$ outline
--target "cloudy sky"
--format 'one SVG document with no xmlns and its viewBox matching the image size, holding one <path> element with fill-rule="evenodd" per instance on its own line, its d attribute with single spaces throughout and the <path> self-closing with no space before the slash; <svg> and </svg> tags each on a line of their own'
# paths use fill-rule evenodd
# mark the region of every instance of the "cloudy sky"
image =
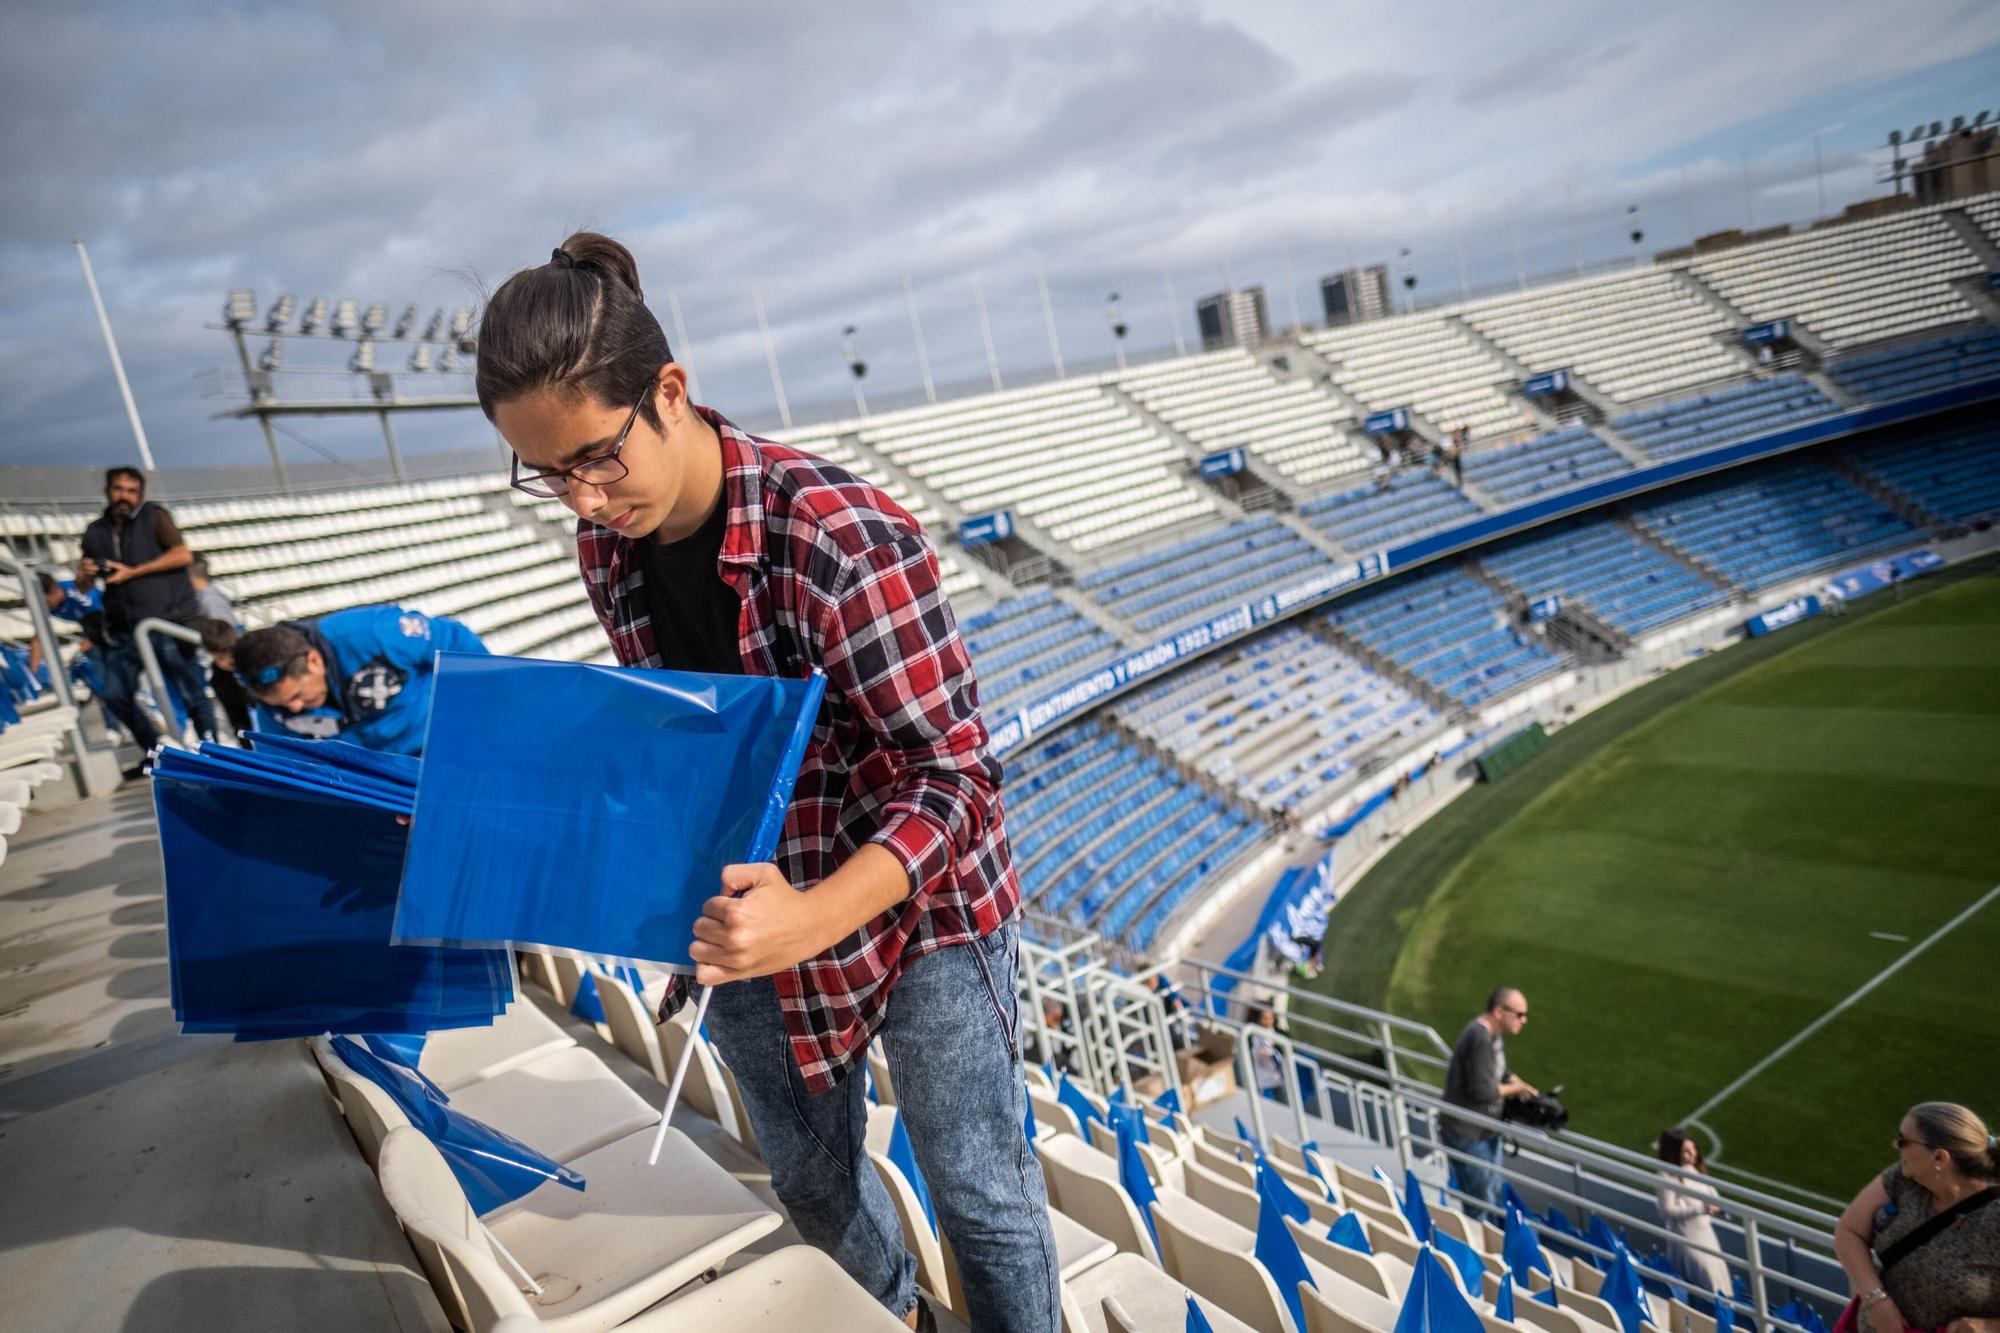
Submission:
<svg viewBox="0 0 2000 1333">
<path fill-rule="evenodd" d="M 839 330 L 857 324 L 877 404 L 922 392 L 903 284 L 908 275 L 939 385 L 987 377 L 972 284 L 984 291 L 1002 374 L 1012 383 L 1052 372 L 1035 271 L 1046 273 L 1061 351 L 1070 368 L 1111 354 L 1104 298 L 1120 291 L 1134 352 L 1170 346 L 1197 296 L 1234 280 L 1266 284 L 1275 321 L 1290 323 L 1286 263 L 1300 314 L 1315 316 L 1319 274 L 1410 249 L 1422 296 L 1475 288 L 1627 258 L 1626 207 L 1638 203 L 1649 249 L 1727 226 L 1804 221 L 1876 192 L 1887 129 L 1993 107 L 2000 75 L 2000 7 L 1985 0 L 1613 5 L 1578 0 L 1100 4 L 425 3 L 417 4 L 9 5 L 0 25 L 0 467 L 122 462 L 136 455 L 70 240 L 86 240 L 160 465 L 256 464 L 266 455 L 253 423 L 212 420 L 235 351 L 213 323 L 228 288 L 451 308 L 547 253 L 573 227 L 593 225 L 629 242 L 656 312 L 678 297 L 704 398 L 749 424 L 774 425 L 776 404 L 749 293 L 761 291 L 794 411 L 847 398 Z M 374 467 L 380 438 L 365 421 L 292 420 L 285 455 L 303 462 L 323 452 Z M 405 419 L 407 449 L 479 446 L 493 440 L 476 411 Z M 293 342 L 290 366 L 341 356 Z"/>
</svg>

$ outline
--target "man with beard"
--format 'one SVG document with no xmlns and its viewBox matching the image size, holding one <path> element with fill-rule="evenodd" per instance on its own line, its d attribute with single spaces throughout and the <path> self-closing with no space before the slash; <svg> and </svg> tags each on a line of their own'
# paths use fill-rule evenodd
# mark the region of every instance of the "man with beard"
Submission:
<svg viewBox="0 0 2000 1333">
<path fill-rule="evenodd" d="M 105 619 L 105 704 L 148 754 L 161 739 L 157 726 L 136 701 L 141 666 L 135 631 L 140 622 L 155 617 L 190 626 L 198 620 L 196 595 L 188 572 L 193 556 L 167 508 L 145 499 L 145 474 L 131 467 L 112 467 L 105 476 L 106 510 L 85 529 L 75 582 L 77 594 L 85 596 L 101 581 Z M 155 641 L 161 669 L 171 690 L 185 702 L 203 739 L 214 739 L 216 725 L 213 705 L 201 681 L 194 645 L 163 637 Z M 174 700 L 155 701 L 171 719 Z"/>
</svg>

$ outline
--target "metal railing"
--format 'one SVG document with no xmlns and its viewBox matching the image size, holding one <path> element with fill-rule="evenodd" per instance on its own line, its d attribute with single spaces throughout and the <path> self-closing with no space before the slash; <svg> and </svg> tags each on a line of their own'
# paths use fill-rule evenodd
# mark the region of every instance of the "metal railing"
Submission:
<svg viewBox="0 0 2000 1333">
<path fill-rule="evenodd" d="M 1795 1298 L 1835 1309 L 1844 1301 L 1843 1278 L 1831 1252 L 1832 1210 L 1738 1179 L 1700 1174 L 1627 1148 L 1570 1132 L 1548 1133 L 1445 1104 L 1440 1089 L 1451 1049 L 1434 1028 L 1213 964 L 1185 961 L 1172 970 L 1188 1011 L 1176 1014 L 1145 981 L 1160 968 L 1122 977 L 1105 962 L 1092 936 L 1078 935 L 1059 943 L 1023 942 L 1023 1023 L 1035 1049 L 1062 1057 L 1102 1095 L 1157 1074 L 1163 1087 L 1186 1091 L 1170 1042 L 1176 1024 L 1226 1036 L 1250 1126 L 1261 1142 L 1274 1130 L 1304 1144 L 1337 1130 L 1393 1153 L 1406 1170 L 1427 1161 L 1466 1161 L 1495 1171 L 1535 1207 L 1581 1217 L 1593 1212 L 1637 1242 L 1669 1242 L 1719 1259 L 1742 1281 L 1747 1300 L 1723 1293 L 1737 1313 L 1764 1328 L 1798 1328 L 1772 1315 L 1773 1309 Z M 1717 1245 L 1695 1245 L 1662 1224 L 1654 1201 L 1678 1177 L 1715 1193 Z M 1439 1130 L 1446 1115 L 1459 1126 L 1498 1136 L 1505 1149 L 1497 1166 L 1453 1146 Z M 1549 1245 L 1576 1254 L 1608 1255 L 1603 1248 L 1535 1219 L 1527 1219 Z M 1284 1013 L 1285 1029 L 1256 1026 L 1242 1017 L 1250 1005 Z M 1446 1184 L 1446 1195 L 1468 1215 L 1491 1214 L 1486 1202 Z M 1258 1071 L 1276 1061 L 1278 1099 L 1259 1095 Z"/>
<path fill-rule="evenodd" d="M 153 640 L 156 633 L 199 647 L 201 640 L 200 634 L 179 624 L 155 617 L 139 622 L 134 631 L 134 638 L 145 675 L 163 726 L 160 732 L 163 743 L 179 745 L 184 741 L 184 727 L 177 722 L 173 702 Z M 196 688 L 206 689 L 197 678 Z"/>
<path fill-rule="evenodd" d="M 26 612 L 29 617 L 47 669 L 52 691 L 60 707 L 68 711 L 69 719 L 64 728 L 69 740 L 69 762 L 77 794 L 83 798 L 98 795 L 101 789 L 88 758 L 88 744 L 84 733 L 82 717 L 69 683 L 37 573 L 27 564 L 10 553 L 0 550 L 0 568 L 12 573 L 20 582 Z"/>
</svg>

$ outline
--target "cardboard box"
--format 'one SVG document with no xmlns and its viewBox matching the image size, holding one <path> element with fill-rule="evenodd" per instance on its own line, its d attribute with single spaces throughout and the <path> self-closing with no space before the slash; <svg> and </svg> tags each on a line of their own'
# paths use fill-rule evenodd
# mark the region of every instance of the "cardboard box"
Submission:
<svg viewBox="0 0 2000 1333">
<path fill-rule="evenodd" d="M 1184 1089 L 1188 1095 L 1190 1111 L 1226 1098 L 1238 1089 L 1235 1071 L 1236 1042 L 1229 1033 L 1205 1029 L 1200 1031 L 1194 1046 L 1178 1053 L 1177 1062 Z"/>
</svg>

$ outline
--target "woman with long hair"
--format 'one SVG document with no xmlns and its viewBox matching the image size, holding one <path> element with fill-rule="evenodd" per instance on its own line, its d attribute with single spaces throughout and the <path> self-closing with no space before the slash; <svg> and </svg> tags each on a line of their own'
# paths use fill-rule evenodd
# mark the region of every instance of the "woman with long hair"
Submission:
<svg viewBox="0 0 2000 1333">
<path fill-rule="evenodd" d="M 1024 1139 L 1025 1094 L 1015 1015 L 1019 889 L 1001 822 L 1000 784 L 969 661 L 922 528 L 875 486 L 822 460 L 743 432 L 710 407 L 695 405 L 623 245 L 584 231 L 492 294 L 478 332 L 477 388 L 482 408 L 513 452 L 513 485 L 530 494 L 557 497 L 578 516 L 576 540 L 585 588 L 623 666 L 798 678 L 820 669 L 828 685 L 773 864 L 727 866 L 694 931 L 695 983 L 714 986 L 706 1024 L 738 1082 L 776 1191 L 798 1230 L 913 1328 L 927 1326 L 894 1206 L 865 1155 L 864 1052 L 882 1037 L 902 1116 L 945 1236 L 957 1257 L 973 1329 L 1055 1330 L 1060 1322 L 1056 1259 L 1041 1174 Z M 643 735 L 578 735 L 578 745 L 643 745 Z M 550 700 L 546 724 L 561 725 L 561 700 Z"/>
<path fill-rule="evenodd" d="M 1718 1193 L 1713 1184 L 1697 1177 L 1707 1175 L 1707 1165 L 1698 1145 L 1683 1128 L 1670 1128 L 1661 1133 L 1656 1147 L 1659 1161 L 1682 1170 L 1659 1170 L 1655 1197 L 1663 1226 L 1676 1236 L 1669 1249 L 1677 1272 L 1705 1295 L 1733 1292 L 1728 1264 L 1718 1252 L 1720 1248 L 1711 1218 L 1720 1212 Z"/>
</svg>

